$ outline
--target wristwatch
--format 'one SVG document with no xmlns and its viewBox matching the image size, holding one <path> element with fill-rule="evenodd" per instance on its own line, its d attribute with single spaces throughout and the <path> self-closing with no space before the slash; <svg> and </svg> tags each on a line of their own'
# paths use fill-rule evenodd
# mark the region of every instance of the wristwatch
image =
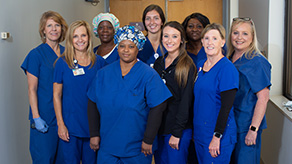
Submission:
<svg viewBox="0 0 292 164">
<path fill-rule="evenodd" d="M 257 129 L 256 127 L 251 125 L 250 128 L 251 131 L 257 132 L 258 131 L 258 127 Z"/>
<path fill-rule="evenodd" d="M 222 134 L 218 132 L 214 132 L 214 134 L 213 135 L 218 138 L 220 138 L 218 139 L 222 138 Z"/>
</svg>

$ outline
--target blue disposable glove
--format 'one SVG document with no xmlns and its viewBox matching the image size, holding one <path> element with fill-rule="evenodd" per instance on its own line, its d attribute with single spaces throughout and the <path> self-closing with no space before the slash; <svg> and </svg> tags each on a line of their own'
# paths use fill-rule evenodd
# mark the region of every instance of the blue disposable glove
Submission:
<svg viewBox="0 0 292 164">
<path fill-rule="evenodd" d="M 39 131 L 43 133 L 47 132 L 49 127 L 44 120 L 40 117 L 36 118 L 34 118 L 35 128 Z"/>
</svg>

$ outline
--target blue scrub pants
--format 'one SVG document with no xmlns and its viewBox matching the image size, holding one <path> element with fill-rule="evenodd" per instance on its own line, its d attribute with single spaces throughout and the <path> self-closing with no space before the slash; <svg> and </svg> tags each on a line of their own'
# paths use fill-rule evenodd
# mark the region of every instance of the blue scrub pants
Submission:
<svg viewBox="0 0 292 164">
<path fill-rule="evenodd" d="M 235 146 L 235 144 L 230 143 L 230 145 L 220 146 L 220 155 L 215 158 L 213 158 L 209 152 L 209 145 L 203 145 L 195 141 L 195 147 L 197 155 L 198 163 L 201 164 L 229 164 L 232 152 Z M 248 163 L 247 163 L 245 164 L 250 164 Z"/>
<path fill-rule="evenodd" d="M 165 135 L 159 135 L 158 138 L 158 149 L 156 150 L 154 155 L 155 159 L 155 164 L 186 164 L 187 162 L 188 154 L 188 150 L 192 136 L 192 131 L 191 129 L 188 129 L 184 130 L 181 138 L 180 139 L 179 146 L 179 150 L 174 149 L 169 146 L 169 140 L 171 136 L 171 134 Z"/>
<path fill-rule="evenodd" d="M 57 164 L 80 164 L 80 161 L 82 161 L 82 164 L 96 164 L 97 153 L 93 151 L 90 147 L 90 138 L 84 138 L 76 137 L 71 135 L 69 141 L 69 142 L 64 141 L 61 139 L 59 139 L 58 153 L 57 156 Z"/>
<path fill-rule="evenodd" d="M 237 134 L 237 143 L 233 152 L 230 164 L 260 164 L 261 143 L 261 136 L 262 130 L 259 130 L 257 135 L 256 144 L 256 145 L 247 146 L 245 143 L 245 138 L 247 134 L 247 132 Z"/>
<path fill-rule="evenodd" d="M 108 153 L 102 151 L 102 149 L 101 148 L 98 152 L 97 161 L 98 164 L 151 164 L 152 160 L 152 155 L 145 156 L 143 153 L 140 153 L 140 154 L 136 156 L 126 157 L 120 157 L 112 155 Z"/>
<path fill-rule="evenodd" d="M 33 164 L 51 164 L 55 163 L 56 155 L 58 144 L 58 140 L 57 127 L 55 126 L 49 126 L 49 128 L 47 132 L 45 133 L 40 132 L 36 129 L 34 129 L 30 128 L 30 151 L 32 159 Z"/>
</svg>

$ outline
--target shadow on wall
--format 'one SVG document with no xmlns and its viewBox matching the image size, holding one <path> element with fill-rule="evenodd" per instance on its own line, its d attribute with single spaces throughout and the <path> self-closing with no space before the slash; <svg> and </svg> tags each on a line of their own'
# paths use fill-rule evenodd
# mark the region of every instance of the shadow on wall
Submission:
<svg viewBox="0 0 292 164">
<path fill-rule="evenodd" d="M 278 163 L 280 154 L 280 152 L 282 145 L 282 138 L 284 123 L 285 116 L 281 113 L 279 111 L 277 106 L 270 101 L 268 103 L 266 114 L 267 124 L 268 128 L 264 130 L 263 131 L 262 136 L 261 157 L 263 160 L 264 164 L 274 164 Z"/>
</svg>

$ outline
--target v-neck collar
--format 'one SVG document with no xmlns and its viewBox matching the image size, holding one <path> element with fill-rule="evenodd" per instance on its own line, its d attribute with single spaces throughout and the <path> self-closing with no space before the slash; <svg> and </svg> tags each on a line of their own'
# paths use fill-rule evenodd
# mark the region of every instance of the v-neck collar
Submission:
<svg viewBox="0 0 292 164">
<path fill-rule="evenodd" d="M 139 66 L 141 61 L 137 61 L 132 67 L 128 73 L 124 76 L 122 76 L 122 72 L 121 68 L 120 61 L 118 61 L 118 68 L 115 70 L 117 70 L 116 73 L 120 80 L 124 80 L 123 81 L 129 78 L 130 76 L 131 78 L 131 75 L 135 73 L 137 69 L 138 68 L 135 68 Z"/>
<path fill-rule="evenodd" d="M 223 57 L 215 63 L 209 70 L 210 71 L 204 71 L 203 66 L 204 68 L 204 64 L 207 60 L 203 63 L 202 68 L 202 70 L 201 70 L 203 73 L 204 74 L 209 72 L 213 70 L 214 67 L 214 70 L 216 66 L 217 68 L 218 63 L 220 63 L 223 59 L 224 58 L 226 57 Z"/>
<path fill-rule="evenodd" d="M 178 56 L 174 59 L 172 63 L 166 68 L 165 67 L 165 60 L 168 55 L 168 53 L 167 53 L 163 56 L 162 65 L 164 70 L 168 70 L 171 69 L 176 66 L 176 65 L 178 61 Z"/>
</svg>

